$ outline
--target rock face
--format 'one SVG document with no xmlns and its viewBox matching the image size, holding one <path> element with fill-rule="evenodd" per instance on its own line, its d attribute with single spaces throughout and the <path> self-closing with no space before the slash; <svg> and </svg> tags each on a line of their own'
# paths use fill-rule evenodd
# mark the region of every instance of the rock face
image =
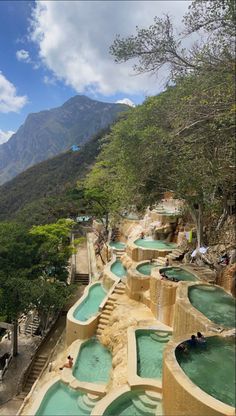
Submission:
<svg viewBox="0 0 236 416">
<path fill-rule="evenodd" d="M 79 145 L 84 143 L 101 130 L 112 124 L 117 117 L 119 113 L 127 109 L 126 105 L 121 104 L 105 103 L 93 100 L 85 96 L 75 96 L 67 101 L 60 107 L 49 110 L 42 111 L 38 113 L 29 114 L 25 122 L 11 138 L 8 142 L 0 145 L 0 183 L 1 185 L 29 167 L 69 149 L 74 144 Z"/>
</svg>

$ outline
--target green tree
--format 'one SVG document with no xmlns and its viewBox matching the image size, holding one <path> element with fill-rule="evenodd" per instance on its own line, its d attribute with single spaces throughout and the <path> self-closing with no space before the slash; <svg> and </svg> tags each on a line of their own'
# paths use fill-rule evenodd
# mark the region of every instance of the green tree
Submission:
<svg viewBox="0 0 236 416">
<path fill-rule="evenodd" d="M 48 224 L 41 226 L 33 226 L 30 231 L 30 235 L 34 236 L 39 246 L 38 250 L 40 271 L 41 271 L 41 276 L 51 276 L 59 280 L 66 280 L 67 276 L 67 271 L 68 261 L 73 251 L 73 248 L 70 244 L 70 236 L 74 221 L 62 219 L 53 224 Z"/>
</svg>

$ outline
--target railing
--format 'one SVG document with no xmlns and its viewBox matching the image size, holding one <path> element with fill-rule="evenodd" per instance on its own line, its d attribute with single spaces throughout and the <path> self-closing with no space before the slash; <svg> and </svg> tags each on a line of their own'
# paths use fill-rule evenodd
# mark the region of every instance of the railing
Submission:
<svg viewBox="0 0 236 416">
<path fill-rule="evenodd" d="M 57 321 L 60 315 L 57 315 L 52 324 L 50 328 L 40 343 L 37 347 L 34 353 L 34 355 L 31 361 L 21 377 L 19 382 L 17 392 L 18 390 L 18 394 L 22 391 L 25 385 L 29 374 L 32 368 L 37 357 L 37 355 L 40 349 L 45 343 L 46 342 L 49 335 L 50 335 L 51 331 L 53 331 Z"/>
<path fill-rule="evenodd" d="M 0 382 L 4 381 L 3 380 L 3 377 L 5 373 L 9 366 L 10 362 L 12 358 L 12 357 L 11 353 L 10 355 L 7 359 L 6 357 L 4 368 L 3 366 L 3 369 L 0 370 Z"/>
</svg>

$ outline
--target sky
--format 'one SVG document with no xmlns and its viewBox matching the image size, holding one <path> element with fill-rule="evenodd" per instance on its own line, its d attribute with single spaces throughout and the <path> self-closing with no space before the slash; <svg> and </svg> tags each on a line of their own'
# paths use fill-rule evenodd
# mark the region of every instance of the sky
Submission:
<svg viewBox="0 0 236 416">
<path fill-rule="evenodd" d="M 62 105 L 69 98 L 77 94 L 83 94 L 100 101 L 109 102 L 124 101 L 136 105 L 142 103 L 147 96 L 157 94 L 163 90 L 165 85 L 165 76 L 135 75 L 132 68 L 134 61 L 116 65 L 113 58 L 109 53 L 109 48 L 118 33 L 123 37 L 135 34 L 136 26 L 147 28 L 153 23 L 153 18 L 168 13 L 172 16 L 177 30 L 181 29 L 181 20 L 191 1 L 184 0 L 142 1 L 106 1 L 32 1 L 25 1 L 1 0 L 0 5 L 0 144 L 7 140 L 23 123 L 29 113 L 41 111 Z"/>
</svg>

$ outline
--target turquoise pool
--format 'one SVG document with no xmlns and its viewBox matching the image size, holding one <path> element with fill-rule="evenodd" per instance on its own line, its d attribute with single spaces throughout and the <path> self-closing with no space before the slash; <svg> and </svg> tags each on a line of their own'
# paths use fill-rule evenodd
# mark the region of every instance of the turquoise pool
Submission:
<svg viewBox="0 0 236 416">
<path fill-rule="evenodd" d="M 148 262 L 137 266 L 136 270 L 142 274 L 149 276 L 150 275 L 153 268 L 158 266 L 158 264 L 154 262 L 152 263 L 153 262 Z"/>
<path fill-rule="evenodd" d="M 123 394 L 111 403 L 107 408 L 103 414 L 103 416 L 135 416 L 162 415 L 162 405 L 160 400 L 154 399 L 154 396 L 151 391 L 149 396 L 149 392 L 141 391 L 130 391 L 124 394 Z"/>
<path fill-rule="evenodd" d="M 164 332 L 156 330 L 139 329 L 135 331 L 136 340 L 137 356 L 137 373 L 140 377 L 147 378 L 161 379 L 162 375 L 162 369 L 163 351 L 165 347 L 171 336 L 168 332 Z"/>
<path fill-rule="evenodd" d="M 236 308 L 235 299 L 220 288 L 215 286 L 203 285 L 199 285 L 195 286 L 191 286 L 188 290 L 188 296 L 191 303 L 194 307 L 205 315 L 209 319 L 213 322 L 221 326 L 228 328 L 234 328 L 236 321 L 235 317 L 236 315 Z"/>
<path fill-rule="evenodd" d="M 80 351 L 73 368 L 73 374 L 78 380 L 93 383 L 107 383 L 109 380 L 110 373 L 112 366 L 112 357 L 110 351 L 101 344 L 98 340 L 94 339 L 90 339 L 82 344 Z"/>
<path fill-rule="evenodd" d="M 73 314 L 74 318 L 81 321 L 85 321 L 87 320 L 97 313 L 99 309 L 99 306 L 107 294 L 107 293 L 102 286 L 101 283 L 97 283 L 90 287 L 87 295 L 85 299 L 78 305 Z"/>
<path fill-rule="evenodd" d="M 126 245 L 125 243 L 117 241 L 113 242 L 110 242 L 109 244 L 111 247 L 119 250 L 120 248 L 120 250 L 125 249 Z"/>
<path fill-rule="evenodd" d="M 75 390 L 68 387 L 64 384 L 57 381 L 55 384 L 51 386 L 44 397 L 40 406 L 35 416 L 61 416 L 90 415 L 92 408 L 85 405 L 84 400 L 87 395 Z"/>
<path fill-rule="evenodd" d="M 111 270 L 113 274 L 114 273 L 117 277 L 122 277 L 126 276 L 127 272 L 126 268 L 125 268 L 120 260 L 116 260 L 111 266 Z"/>
<path fill-rule="evenodd" d="M 178 267 L 166 267 L 168 268 L 164 268 L 160 269 L 160 272 L 165 272 L 165 274 L 170 280 L 173 278 L 175 278 L 179 280 L 180 281 L 196 281 L 198 280 L 196 276 L 182 268 Z"/>
<path fill-rule="evenodd" d="M 151 249 L 156 250 L 154 249 L 158 250 L 158 249 L 162 250 L 166 249 L 167 250 L 172 250 L 178 246 L 174 243 L 170 243 L 163 241 L 159 240 L 147 239 L 141 239 L 141 238 L 134 241 L 134 244 L 139 247 Z"/>
<path fill-rule="evenodd" d="M 188 349 L 188 353 L 183 353 L 182 351 L 176 350 L 176 357 L 179 364 L 188 377 L 200 388 L 215 398 L 231 406 L 235 406 L 235 393 L 236 389 L 235 376 L 235 341 L 234 337 L 229 337 L 221 340 L 219 337 L 209 337 L 207 339 L 206 346 L 199 345 Z"/>
</svg>

